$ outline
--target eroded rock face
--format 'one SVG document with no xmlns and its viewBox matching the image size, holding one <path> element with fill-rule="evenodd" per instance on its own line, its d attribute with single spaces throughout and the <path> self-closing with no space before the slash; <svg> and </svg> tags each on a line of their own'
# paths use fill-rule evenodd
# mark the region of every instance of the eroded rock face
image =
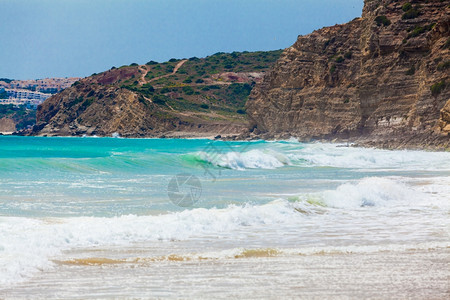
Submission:
<svg viewBox="0 0 450 300">
<path fill-rule="evenodd" d="M 177 112 L 169 113 L 150 100 L 132 91 L 114 86 L 94 84 L 87 79 L 50 98 L 38 107 L 37 116 L 37 124 L 33 129 L 32 135 L 65 136 L 76 136 L 87 135 L 110 136 L 116 133 L 124 137 L 176 137 L 180 135 L 186 137 L 197 135 L 201 136 L 218 133 L 231 133 L 238 134 L 248 126 L 241 123 L 235 124 L 225 121 L 208 122 L 187 114 L 181 114 Z"/>
<path fill-rule="evenodd" d="M 448 148 L 450 139 L 448 124 L 450 89 L 449 71 L 450 1 L 416 1 L 411 3 L 419 13 L 417 17 L 410 19 L 403 19 L 402 1 L 384 0 L 366 1 L 362 16 L 346 24 L 323 28 L 305 36 L 300 36 L 293 46 L 286 49 L 272 70 L 253 90 L 247 105 L 247 110 L 255 133 L 261 133 L 268 137 L 294 136 L 303 139 L 351 139 L 370 144 L 392 147 L 410 146 Z"/>
<path fill-rule="evenodd" d="M 450 100 L 448 100 L 446 104 L 441 110 L 440 114 L 441 116 L 439 122 L 439 126 L 438 131 L 448 135 L 450 134 Z"/>
<path fill-rule="evenodd" d="M 12 132 L 16 131 L 16 125 L 14 121 L 12 119 L 8 118 L 1 118 L 0 121 L 0 132 Z"/>
<path fill-rule="evenodd" d="M 124 136 L 142 132 L 150 128 L 155 127 L 155 120 L 150 118 L 151 114 L 149 107 L 152 103 L 145 103 L 140 102 L 136 94 L 124 89 L 118 89 L 114 87 L 93 89 L 91 85 L 80 84 L 52 97 L 51 101 L 47 101 L 38 107 L 37 117 L 38 125 L 35 130 L 42 135 L 79 135 L 83 134 L 92 135 L 109 135 L 115 132 L 119 133 Z M 92 100 L 95 96 L 96 100 Z"/>
</svg>

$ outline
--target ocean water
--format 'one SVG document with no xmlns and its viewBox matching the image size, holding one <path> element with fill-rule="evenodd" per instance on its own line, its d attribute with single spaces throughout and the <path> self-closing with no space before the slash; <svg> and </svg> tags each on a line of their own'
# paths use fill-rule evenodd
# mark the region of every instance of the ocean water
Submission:
<svg viewBox="0 0 450 300">
<path fill-rule="evenodd" d="M 94 138 L 6 137 L 0 137 L 0 298 L 63 298 L 144 297 L 221 298 L 238 297 L 251 298 L 296 297 L 418 297 L 446 298 L 449 294 L 450 238 L 450 152 L 392 151 L 351 147 L 347 145 L 316 143 L 304 144 L 294 140 L 274 142 L 230 142 L 203 140 Z"/>
</svg>

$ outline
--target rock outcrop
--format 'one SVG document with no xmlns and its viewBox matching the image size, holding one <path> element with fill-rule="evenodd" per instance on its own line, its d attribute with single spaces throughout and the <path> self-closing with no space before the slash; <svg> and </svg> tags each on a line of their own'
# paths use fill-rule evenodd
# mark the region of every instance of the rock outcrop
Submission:
<svg viewBox="0 0 450 300">
<path fill-rule="evenodd" d="M 16 131 L 16 126 L 15 121 L 9 118 L 3 117 L 4 118 L 0 118 L 0 133 L 10 133 Z"/>
<path fill-rule="evenodd" d="M 110 136 L 115 133 L 125 137 L 213 137 L 219 134 L 225 137 L 231 135 L 236 136 L 248 130 L 248 123 L 244 108 L 252 87 L 256 82 L 261 81 L 265 71 L 279 58 L 281 51 L 267 51 L 269 52 L 218 53 L 203 59 L 195 58 L 180 60 L 172 59 L 168 62 L 158 63 L 151 61 L 144 65 L 133 64 L 109 70 L 83 79 L 75 83 L 71 87 L 48 99 L 37 108 L 37 122 L 30 135 L 67 136 L 93 135 L 102 136 Z"/>
<path fill-rule="evenodd" d="M 450 1 L 431 0 L 423 1 L 366 0 L 361 18 L 357 18 L 346 24 L 323 28 L 305 36 L 299 36 L 295 44 L 285 50 L 271 71 L 253 90 L 247 103 L 247 112 L 251 120 L 253 133 L 261 137 L 272 138 L 294 136 L 303 140 L 318 139 L 329 139 L 352 140 L 362 144 L 394 148 L 401 147 L 450 148 L 450 83 L 449 76 L 450 54 Z"/>
</svg>

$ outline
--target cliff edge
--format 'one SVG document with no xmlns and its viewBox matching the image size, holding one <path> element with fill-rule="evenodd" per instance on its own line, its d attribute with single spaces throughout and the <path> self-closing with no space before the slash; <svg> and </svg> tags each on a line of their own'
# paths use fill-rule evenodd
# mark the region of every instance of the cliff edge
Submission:
<svg viewBox="0 0 450 300">
<path fill-rule="evenodd" d="M 348 140 L 362 144 L 393 148 L 409 147 L 444 149 L 450 148 L 450 82 L 449 77 L 450 55 L 450 1 L 431 0 L 424 1 L 366 0 L 361 18 L 357 18 L 346 24 L 323 28 L 305 36 L 299 36 L 295 44 L 285 50 L 270 72 L 253 89 L 246 106 L 251 123 L 253 135 L 265 138 L 282 138 L 293 136 L 305 140 L 315 139 Z"/>
</svg>

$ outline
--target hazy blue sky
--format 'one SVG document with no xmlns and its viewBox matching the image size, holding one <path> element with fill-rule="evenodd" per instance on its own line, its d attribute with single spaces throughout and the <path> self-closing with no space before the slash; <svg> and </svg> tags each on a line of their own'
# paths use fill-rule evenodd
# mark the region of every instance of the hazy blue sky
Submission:
<svg viewBox="0 0 450 300">
<path fill-rule="evenodd" d="M 305 34 L 322 27 L 346 22 L 361 15 L 363 0 L 0 0 L 0 77 L 19 79 L 30 79 L 54 77 L 87 76 L 95 72 L 100 72 L 115 66 L 133 63 L 144 63 L 150 60 L 163 61 L 173 58 L 203 57 L 218 52 L 269 50 L 285 48 L 293 44 L 299 34 Z"/>
</svg>

